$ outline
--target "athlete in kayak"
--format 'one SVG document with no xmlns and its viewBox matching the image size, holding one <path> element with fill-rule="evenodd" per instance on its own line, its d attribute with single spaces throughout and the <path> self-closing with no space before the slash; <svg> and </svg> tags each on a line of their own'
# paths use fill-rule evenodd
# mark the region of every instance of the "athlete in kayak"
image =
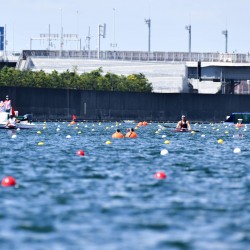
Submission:
<svg viewBox="0 0 250 250">
<path fill-rule="evenodd" d="M 183 131 L 187 130 L 191 130 L 191 126 L 189 121 L 186 120 L 186 116 L 184 115 L 182 115 L 181 119 L 177 124 L 176 129 Z"/>
<path fill-rule="evenodd" d="M 16 119 L 13 115 L 10 115 L 10 116 L 6 124 L 6 127 L 11 128 L 15 128 L 16 127 L 16 123 L 19 123 L 20 121 Z"/>
</svg>

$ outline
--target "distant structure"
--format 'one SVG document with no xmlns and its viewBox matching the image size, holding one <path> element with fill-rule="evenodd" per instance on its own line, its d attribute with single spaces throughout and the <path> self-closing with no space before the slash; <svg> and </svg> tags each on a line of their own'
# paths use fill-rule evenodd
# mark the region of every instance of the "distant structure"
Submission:
<svg viewBox="0 0 250 250">
<path fill-rule="evenodd" d="M 188 30 L 189 36 L 189 41 L 188 52 L 191 53 L 191 25 L 189 25 L 184 28 L 187 30 Z"/>
<path fill-rule="evenodd" d="M 30 38 L 30 50 L 32 50 L 33 41 L 38 40 L 36 41 L 40 41 L 47 42 L 48 44 L 47 50 L 51 50 L 55 45 L 54 46 L 53 41 L 60 42 L 60 56 L 62 56 L 63 44 L 66 42 L 78 42 L 76 43 L 80 46 L 76 46 L 81 48 L 81 40 L 78 35 L 79 34 L 55 34 L 50 32 L 50 25 L 49 26 L 49 32 L 47 33 L 40 34 L 40 35 L 41 36 L 37 37 Z"/>
<path fill-rule="evenodd" d="M 228 30 L 225 30 L 221 32 L 223 33 L 221 34 L 225 35 L 225 53 L 228 53 Z"/>
<path fill-rule="evenodd" d="M 106 38 L 106 25 L 105 23 L 102 25 L 99 24 L 98 27 L 98 49 L 97 56 L 98 54 L 98 59 L 100 59 L 100 55 L 101 41 L 101 37 Z"/>
<path fill-rule="evenodd" d="M 145 22 L 148 26 L 148 57 L 150 55 L 151 49 L 151 19 L 149 18 L 150 19 L 145 19 Z"/>
<path fill-rule="evenodd" d="M 114 50 L 117 46 L 116 39 L 116 17 L 115 13 L 116 9 L 114 7 L 113 9 L 114 16 L 113 19 L 114 17 L 113 22 L 113 34 L 114 32 L 113 37 L 113 43 L 110 44 L 110 45 Z"/>
</svg>

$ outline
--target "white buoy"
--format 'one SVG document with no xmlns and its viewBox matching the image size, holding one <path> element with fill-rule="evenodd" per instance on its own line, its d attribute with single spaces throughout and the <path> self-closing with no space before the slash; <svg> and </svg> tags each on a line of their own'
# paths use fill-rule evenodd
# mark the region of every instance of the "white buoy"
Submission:
<svg viewBox="0 0 250 250">
<path fill-rule="evenodd" d="M 14 134 L 15 135 L 12 135 L 13 140 L 14 139 L 18 136 Z"/>
<path fill-rule="evenodd" d="M 56 131 L 60 131 L 60 128 L 57 128 Z"/>
<path fill-rule="evenodd" d="M 162 150 L 161 150 L 160 154 L 163 155 L 167 155 L 168 154 L 168 150 L 164 149 Z"/>
<path fill-rule="evenodd" d="M 20 128 L 15 129 L 18 131 L 20 131 Z"/>
<path fill-rule="evenodd" d="M 239 148 L 235 148 L 233 152 L 236 153 L 240 153 L 241 151 L 241 149 Z"/>
<path fill-rule="evenodd" d="M 68 139 L 72 137 L 69 135 L 66 136 L 67 140 Z"/>
<path fill-rule="evenodd" d="M 200 136 L 203 138 L 206 136 L 203 134 Z"/>
<path fill-rule="evenodd" d="M 166 135 L 162 135 L 162 138 L 166 138 Z"/>
</svg>

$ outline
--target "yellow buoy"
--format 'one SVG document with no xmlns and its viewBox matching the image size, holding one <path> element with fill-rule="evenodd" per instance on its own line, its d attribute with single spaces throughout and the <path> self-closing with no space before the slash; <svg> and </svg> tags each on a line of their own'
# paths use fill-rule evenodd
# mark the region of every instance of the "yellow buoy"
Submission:
<svg viewBox="0 0 250 250">
<path fill-rule="evenodd" d="M 37 134 L 41 134 L 41 131 L 37 131 Z"/>
<path fill-rule="evenodd" d="M 220 144 L 224 143 L 225 142 L 221 139 L 220 138 L 217 142 Z"/>
<path fill-rule="evenodd" d="M 112 142 L 108 140 L 109 141 L 106 141 L 107 146 L 108 145 L 113 143 Z"/>
<path fill-rule="evenodd" d="M 166 144 L 170 144 L 170 140 L 165 140 L 164 144 L 165 143 Z"/>
<path fill-rule="evenodd" d="M 40 146 L 44 145 L 44 142 L 40 142 L 39 141 L 38 146 Z"/>
</svg>

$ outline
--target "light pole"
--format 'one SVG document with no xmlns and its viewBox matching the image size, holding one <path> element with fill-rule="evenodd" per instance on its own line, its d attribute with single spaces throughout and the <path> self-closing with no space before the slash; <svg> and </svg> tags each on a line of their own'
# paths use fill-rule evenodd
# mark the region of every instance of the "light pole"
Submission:
<svg viewBox="0 0 250 250">
<path fill-rule="evenodd" d="M 188 30 L 189 36 L 189 48 L 188 46 L 189 50 L 189 53 L 191 53 L 191 25 L 189 25 L 184 28 L 187 30 Z"/>
<path fill-rule="evenodd" d="M 61 36 L 60 34 L 61 37 L 60 42 L 60 58 L 62 56 L 63 44 L 63 33 L 62 18 L 62 8 L 60 8 L 60 14 L 61 12 L 60 19 L 60 24 L 61 28 L 60 26 L 61 32 L 60 31 Z"/>
<path fill-rule="evenodd" d="M 225 30 L 221 32 L 223 33 L 221 34 L 225 35 L 225 53 L 228 53 L 228 30 Z"/>
<path fill-rule="evenodd" d="M 148 26 L 149 31 L 148 36 L 148 61 L 149 59 L 151 48 L 151 19 L 149 18 L 150 19 L 145 19 L 145 22 Z"/>
<path fill-rule="evenodd" d="M 117 47 L 117 44 L 115 40 L 116 40 L 115 34 L 116 30 L 115 24 L 116 18 L 115 12 L 116 10 L 117 9 L 113 8 L 113 33 L 114 31 L 113 43 L 110 44 L 110 46 L 114 48 Z"/>
<path fill-rule="evenodd" d="M 76 29 L 77 39 L 79 36 L 79 13 L 77 9 L 76 14 Z M 78 49 L 78 41 L 77 43 L 77 51 Z M 81 51 L 81 47 L 80 45 L 80 49 Z"/>
</svg>

